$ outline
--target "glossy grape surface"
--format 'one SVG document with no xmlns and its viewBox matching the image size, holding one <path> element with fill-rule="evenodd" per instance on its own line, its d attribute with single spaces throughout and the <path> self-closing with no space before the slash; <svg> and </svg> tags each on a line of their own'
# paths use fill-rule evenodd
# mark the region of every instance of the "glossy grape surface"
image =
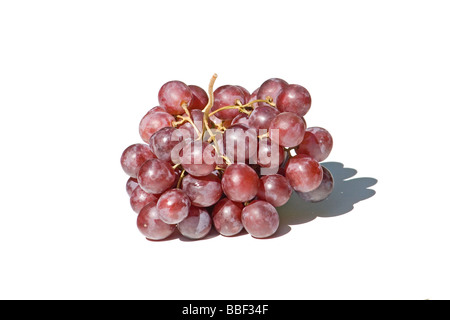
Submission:
<svg viewBox="0 0 450 320">
<path fill-rule="evenodd" d="M 242 230 L 243 226 L 241 219 L 241 215 L 243 207 L 242 203 L 238 202 L 234 202 L 228 199 L 229 198 L 224 198 L 217 203 L 214 207 L 212 213 L 212 217 L 214 226 L 217 231 L 221 234 L 225 236 L 232 236 L 238 234 Z"/>
<path fill-rule="evenodd" d="M 295 114 L 290 112 L 284 112 L 277 115 L 272 121 L 270 125 L 269 132 L 269 136 L 271 140 L 284 147 L 293 147 L 297 146 L 302 142 L 306 128 L 305 123 L 302 118 Z"/>
<path fill-rule="evenodd" d="M 214 111 L 220 108 L 227 106 L 236 106 L 236 101 L 240 101 L 244 105 L 246 100 L 245 95 L 239 87 L 230 85 L 226 85 L 217 88 L 214 92 L 214 103 L 212 107 L 211 111 Z M 223 110 L 216 113 L 215 114 L 216 117 L 222 120 L 231 120 L 236 117 L 239 113 L 239 109 L 230 109 L 226 110 Z"/>
<path fill-rule="evenodd" d="M 200 207 L 208 207 L 213 205 L 219 201 L 223 193 L 222 190 L 220 177 L 212 173 L 202 177 L 197 177 L 190 175 L 185 176 L 182 181 L 182 189 L 184 190 L 191 200 L 193 205 Z"/>
<path fill-rule="evenodd" d="M 191 204 L 191 202 L 187 194 L 183 191 L 179 189 L 172 189 L 163 193 L 159 198 L 157 202 L 157 209 L 160 219 L 164 222 L 170 224 L 176 224 L 182 221 L 188 215 Z"/>
<path fill-rule="evenodd" d="M 271 175 L 267 175 L 260 178 L 260 184 L 257 195 L 258 199 L 264 200 L 268 202 L 275 207 L 283 206 L 290 198 L 292 193 L 292 189 L 287 179 L 283 176 L 279 174 L 275 174 Z"/>
<path fill-rule="evenodd" d="M 187 217 L 177 225 L 179 230 L 182 235 L 188 238 L 193 239 L 200 239 L 206 236 L 210 231 L 212 227 L 212 220 L 208 212 L 205 208 L 200 208 L 195 206 L 191 206 Z"/>
<path fill-rule="evenodd" d="M 312 158 L 308 156 L 299 154 L 293 157 L 287 162 L 285 175 L 293 189 L 300 192 L 309 192 L 315 189 L 319 186 L 322 181 L 323 175 L 323 171 L 321 165 L 317 161 Z"/>
<path fill-rule="evenodd" d="M 322 168 L 323 172 L 323 178 L 321 184 L 315 189 L 309 192 L 300 192 L 296 191 L 297 194 L 304 200 L 308 202 L 319 202 L 324 200 L 332 193 L 334 185 L 334 181 L 333 177 L 331 173 L 328 169 L 323 166 Z"/>
<path fill-rule="evenodd" d="M 149 193 L 156 194 L 162 193 L 168 189 L 174 184 L 176 175 L 172 167 L 169 162 L 158 159 L 150 159 L 142 165 L 139 171 L 137 179 L 140 186 L 143 190 Z"/>
<path fill-rule="evenodd" d="M 170 236 L 176 229 L 176 225 L 171 225 L 164 222 L 160 219 L 157 210 L 156 205 L 156 201 L 148 203 L 145 207 L 144 206 L 138 215 L 137 220 L 137 226 L 139 230 L 147 239 L 152 240 L 161 240 L 166 238 Z"/>
<path fill-rule="evenodd" d="M 321 162 L 327 158 L 331 152 L 333 145 L 333 140 L 331 135 L 326 129 L 319 127 L 311 127 L 306 129 L 304 137 L 296 153 L 302 154 L 306 154 L 315 159 L 316 161 Z"/>
<path fill-rule="evenodd" d="M 184 113 L 183 104 L 187 107 L 189 106 L 193 98 L 193 94 L 190 88 L 184 83 L 180 81 L 169 81 L 162 86 L 158 94 L 158 98 L 160 105 L 164 107 L 169 114 L 176 115 L 180 115 Z"/>
<path fill-rule="evenodd" d="M 277 101 L 278 96 L 283 88 L 285 88 L 288 84 L 287 82 L 281 79 L 277 78 L 272 78 L 267 80 L 259 87 L 257 95 L 257 99 L 266 100 L 268 97 L 272 99 L 276 105 Z M 259 101 L 258 106 L 270 106 L 270 105 L 264 102 L 260 102 Z"/>
<path fill-rule="evenodd" d="M 137 143 L 139 144 L 134 144 L 126 148 L 123 152 L 121 158 L 121 164 L 122 168 L 126 174 L 133 178 L 136 178 L 138 174 L 140 168 L 147 160 L 156 158 L 151 149 L 148 145 Z"/>
<path fill-rule="evenodd" d="M 302 86 L 295 84 L 291 84 L 282 89 L 277 99 L 277 108 L 282 112 L 292 112 L 296 114 L 301 117 L 305 116 L 309 110 L 311 106 L 311 97 L 308 91 Z"/>
<path fill-rule="evenodd" d="M 231 200 L 237 202 L 244 202 L 252 200 L 256 195 L 258 191 L 259 183 L 259 178 L 255 171 L 249 166 L 245 164 L 230 164 L 226 169 L 223 175 L 222 180 L 222 188 L 227 197 Z"/>
<path fill-rule="evenodd" d="M 141 120 L 139 126 L 139 133 L 141 137 L 144 142 L 149 143 L 150 138 L 154 133 L 162 128 L 167 127 L 171 127 L 173 122 L 175 120 L 173 116 L 166 112 L 148 112 Z"/>
<path fill-rule="evenodd" d="M 130 199 L 130 204 L 133 210 L 137 213 L 139 213 L 143 207 L 147 205 L 149 203 L 157 200 L 159 195 L 156 195 L 145 192 L 141 187 L 137 186 L 131 194 Z"/>
<path fill-rule="evenodd" d="M 265 238 L 270 236 L 274 234 L 277 230 L 279 226 L 279 216 L 277 211 L 273 205 L 268 202 L 261 200 L 255 200 L 247 206 L 242 210 L 242 222 L 244 227 L 246 231 L 256 238 Z"/>
</svg>

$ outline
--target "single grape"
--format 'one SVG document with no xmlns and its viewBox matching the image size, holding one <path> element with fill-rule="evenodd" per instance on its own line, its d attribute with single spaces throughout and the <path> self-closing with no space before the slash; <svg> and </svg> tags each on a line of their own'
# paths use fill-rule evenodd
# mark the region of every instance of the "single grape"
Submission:
<svg viewBox="0 0 450 320">
<path fill-rule="evenodd" d="M 159 159 L 166 161 L 171 161 L 171 152 L 174 147 L 183 141 L 184 137 L 181 131 L 173 127 L 166 127 L 159 130 L 152 135 L 149 141 L 150 148 L 155 156 Z"/>
<path fill-rule="evenodd" d="M 140 168 L 147 160 L 157 158 L 152 152 L 148 145 L 137 143 L 139 144 L 134 144 L 126 148 L 123 152 L 121 156 L 121 165 L 125 173 L 131 177 L 136 178 Z"/>
<path fill-rule="evenodd" d="M 189 104 L 189 109 L 194 110 L 194 109 L 198 109 L 202 110 L 207 104 L 209 99 L 207 93 L 201 87 L 194 85 L 189 85 L 187 86 L 191 89 L 193 96 L 193 98 L 190 105 Z"/>
<path fill-rule="evenodd" d="M 257 131 L 242 124 L 238 124 L 230 126 L 223 135 L 222 140 L 224 153 L 232 162 L 237 163 L 245 163 L 251 157 L 256 154 L 257 150 L 257 146 L 258 140 L 257 135 Z"/>
<path fill-rule="evenodd" d="M 137 179 L 135 178 L 130 177 L 127 181 L 126 186 L 126 190 L 128 195 L 131 196 L 132 193 L 138 185 Z"/>
<path fill-rule="evenodd" d="M 257 95 L 259 90 L 259 86 L 257 89 L 255 89 L 248 99 L 247 103 L 251 102 L 252 101 L 257 100 Z M 252 104 L 253 108 L 255 108 L 259 107 L 258 103 L 256 102 Z"/>
<path fill-rule="evenodd" d="M 169 113 L 173 115 L 179 115 L 184 113 L 185 111 L 182 106 L 184 105 L 187 107 L 189 106 L 193 98 L 193 94 L 190 88 L 184 83 L 180 81 L 169 81 L 162 86 L 158 94 L 158 98 L 160 105 L 164 107 L 167 111 Z"/>
<path fill-rule="evenodd" d="M 200 140 L 196 140 L 187 143 L 184 148 L 180 152 L 180 157 L 181 163 L 184 169 L 190 174 L 196 176 L 204 176 L 208 175 L 215 170 L 215 151 L 212 145 L 206 142 Z"/>
<path fill-rule="evenodd" d="M 249 166 L 241 163 L 235 164 L 230 164 L 224 172 L 222 179 L 222 188 L 226 196 L 231 200 L 237 202 L 244 202 L 249 201 L 255 197 L 258 191 L 259 183 L 259 178 L 255 171 Z"/>
<path fill-rule="evenodd" d="M 181 184 L 182 188 L 186 193 L 192 201 L 192 205 L 199 207 L 208 207 L 213 205 L 219 201 L 223 194 L 221 184 L 221 180 L 216 174 L 212 173 L 206 176 L 197 177 L 190 175 L 186 175 L 183 179 Z"/>
<path fill-rule="evenodd" d="M 173 116 L 166 112 L 161 112 L 148 112 L 141 120 L 139 126 L 139 133 L 141 137 L 144 142 L 149 143 L 150 138 L 154 133 L 162 128 L 167 127 L 171 127 L 173 122 L 175 120 Z"/>
<path fill-rule="evenodd" d="M 332 175 L 330 171 L 322 165 L 323 174 L 323 178 L 321 184 L 315 189 L 309 192 L 300 192 L 296 191 L 297 194 L 304 200 L 308 202 L 319 202 L 324 200 L 332 193 L 334 185 L 334 180 Z"/>
<path fill-rule="evenodd" d="M 133 210 L 137 213 L 139 213 L 144 206 L 153 201 L 157 201 L 159 195 L 156 195 L 145 192 L 142 188 L 138 185 L 132 193 L 130 197 L 130 204 Z"/>
<path fill-rule="evenodd" d="M 172 186 L 175 180 L 175 173 L 172 167 L 169 162 L 158 159 L 150 159 L 142 165 L 137 176 L 139 185 L 142 189 L 148 193 L 157 194 L 162 193 Z"/>
<path fill-rule="evenodd" d="M 162 194 L 159 198 L 157 202 L 157 209 L 160 219 L 164 222 L 170 224 L 176 224 L 182 221 L 188 215 L 191 204 L 191 202 L 187 194 L 183 190 L 179 189 L 170 189 Z"/>
<path fill-rule="evenodd" d="M 239 101 L 243 104 L 245 104 L 245 95 L 239 87 L 230 85 L 225 85 L 217 88 L 214 92 L 214 103 L 211 109 L 211 113 L 212 112 L 226 106 L 235 106 L 237 101 Z M 213 115 L 222 120 L 231 120 L 236 117 L 239 113 L 239 109 L 228 109 L 217 112 Z"/>
<path fill-rule="evenodd" d="M 309 192 L 317 188 L 321 184 L 323 176 L 323 171 L 321 165 L 317 161 L 310 157 L 302 154 L 299 154 L 291 158 L 290 158 L 286 165 L 285 174 L 290 184 L 295 191 L 304 192 Z"/>
<path fill-rule="evenodd" d="M 329 155 L 332 149 L 333 145 L 333 140 L 331 135 L 326 129 L 319 127 L 311 127 L 306 129 L 305 134 L 303 140 L 299 146 L 297 153 L 302 154 L 308 155 L 316 160 L 316 161 L 321 162 L 325 160 Z"/>
<path fill-rule="evenodd" d="M 304 122 L 302 118 L 295 114 L 290 112 L 284 112 L 277 115 L 272 121 L 269 128 L 269 136 L 271 140 L 283 147 L 293 147 L 298 146 L 302 142 L 304 135 L 306 127 Z"/>
<path fill-rule="evenodd" d="M 258 146 L 257 163 L 260 167 L 265 168 L 276 168 L 280 167 L 283 163 L 285 158 L 285 152 L 284 148 L 275 143 L 272 142 L 270 138 L 261 138 L 258 142 Z"/>
<path fill-rule="evenodd" d="M 138 215 L 137 220 L 137 226 L 139 230 L 147 239 L 152 240 L 161 240 L 166 238 L 170 236 L 176 229 L 176 225 L 164 223 L 159 217 L 156 206 L 156 201 L 152 201 L 142 208 Z"/>
<path fill-rule="evenodd" d="M 179 230 L 182 235 L 188 238 L 193 239 L 200 239 L 206 236 L 210 232 L 212 225 L 212 220 L 208 212 L 205 208 L 201 208 L 191 205 L 188 216 L 182 221 L 177 225 Z"/>
<path fill-rule="evenodd" d="M 285 88 L 288 84 L 287 82 L 281 79 L 277 78 L 273 78 L 266 80 L 259 88 L 257 95 L 257 99 L 265 100 L 269 98 L 272 102 L 276 104 L 277 102 L 278 95 L 280 94 L 281 90 Z M 261 106 L 271 106 L 267 103 L 263 102 L 259 102 L 258 105 Z"/>
<path fill-rule="evenodd" d="M 290 198 L 292 193 L 292 189 L 287 179 L 283 176 L 279 174 L 275 174 L 271 175 L 267 175 L 260 178 L 260 186 L 257 195 L 258 199 L 264 200 L 268 202 L 275 207 L 283 206 Z"/>
<path fill-rule="evenodd" d="M 311 97 L 308 91 L 303 87 L 299 85 L 295 84 L 290 84 L 281 90 L 280 94 L 278 96 L 276 105 L 278 109 L 282 112 L 293 112 L 302 118 L 308 112 L 311 106 Z"/>
<path fill-rule="evenodd" d="M 260 200 L 253 201 L 247 206 L 242 210 L 242 222 L 245 229 L 251 235 L 256 238 L 265 238 L 270 236 L 274 234 L 277 230 L 279 226 L 279 216 L 277 211 L 273 205 L 266 201 Z"/>
<path fill-rule="evenodd" d="M 212 213 L 212 217 L 214 226 L 217 231 L 221 234 L 225 236 L 232 236 L 237 234 L 241 231 L 243 227 L 241 219 L 241 215 L 243 207 L 243 204 L 239 202 L 234 202 L 228 199 L 229 198 L 224 198 L 217 203 L 214 207 Z"/>
<path fill-rule="evenodd" d="M 256 108 L 251 114 L 249 118 L 249 127 L 254 128 L 258 130 L 260 129 L 264 129 L 268 130 L 270 126 L 271 122 L 280 112 L 279 110 L 273 107 L 269 106 L 263 106 Z"/>
</svg>

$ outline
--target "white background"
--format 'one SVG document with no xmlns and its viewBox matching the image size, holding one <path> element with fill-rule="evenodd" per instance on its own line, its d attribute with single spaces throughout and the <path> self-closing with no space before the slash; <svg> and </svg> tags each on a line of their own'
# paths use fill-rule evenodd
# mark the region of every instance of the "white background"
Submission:
<svg viewBox="0 0 450 320">
<path fill-rule="evenodd" d="M 277 1 L 2 1 L 0 5 L 0 131 L 1 135 L 0 180 L 0 299 L 445 299 L 450 299 L 449 214 L 448 127 L 450 56 L 448 7 L 446 1 Z M 295 196 L 281 211 L 283 225 L 273 239 L 257 240 L 247 234 L 231 238 L 215 236 L 199 241 L 174 239 L 162 242 L 147 242 L 138 231 L 125 189 L 126 176 L 120 166 L 120 155 L 128 145 L 139 142 L 138 123 L 147 110 L 156 105 L 159 86 L 172 79 L 206 87 L 213 73 L 220 75 L 215 85 L 240 84 L 252 91 L 265 80 L 275 76 L 304 86 L 312 93 L 312 109 L 306 117 L 309 126 L 323 126 L 333 134 L 335 146 L 327 162 L 338 181 L 334 195 L 325 203 L 307 207 Z"/>
</svg>

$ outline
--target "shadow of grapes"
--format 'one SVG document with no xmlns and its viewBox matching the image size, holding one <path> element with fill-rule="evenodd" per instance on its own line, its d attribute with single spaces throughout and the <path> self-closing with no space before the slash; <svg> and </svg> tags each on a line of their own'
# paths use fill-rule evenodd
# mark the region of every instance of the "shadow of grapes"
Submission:
<svg viewBox="0 0 450 320">
<path fill-rule="evenodd" d="M 369 188 L 373 186 L 378 182 L 376 178 L 365 177 L 349 179 L 357 174 L 357 170 L 350 168 L 345 168 L 343 164 L 338 162 L 326 162 L 321 164 L 328 169 L 332 173 L 334 181 L 334 187 L 333 191 L 327 199 L 321 202 L 315 203 L 306 202 L 294 193 L 286 204 L 277 209 L 280 215 L 280 227 L 273 237 L 281 236 L 289 232 L 291 229 L 290 225 L 302 224 L 313 220 L 317 217 L 332 217 L 341 215 L 349 212 L 353 209 L 355 204 L 374 196 L 376 192 Z"/>
</svg>

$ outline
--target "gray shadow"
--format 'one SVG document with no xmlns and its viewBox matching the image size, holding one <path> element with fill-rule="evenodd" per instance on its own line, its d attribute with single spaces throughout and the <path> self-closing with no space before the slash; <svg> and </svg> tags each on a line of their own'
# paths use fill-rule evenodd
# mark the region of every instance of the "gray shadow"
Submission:
<svg viewBox="0 0 450 320">
<path fill-rule="evenodd" d="M 323 201 L 316 203 L 310 203 L 303 200 L 294 192 L 288 202 L 284 205 L 277 208 L 280 215 L 280 227 L 273 237 L 281 236 L 289 232 L 291 229 L 290 225 L 296 225 L 306 223 L 311 221 L 318 217 L 333 217 L 348 213 L 353 209 L 355 204 L 359 202 L 367 199 L 375 195 L 375 190 L 368 189 L 378 183 L 377 179 L 368 177 L 355 178 L 349 179 L 357 174 L 357 170 L 350 168 L 345 168 L 343 164 L 338 162 L 326 162 L 320 164 L 329 169 L 333 176 L 334 182 L 334 189 L 328 198 Z"/>
</svg>

